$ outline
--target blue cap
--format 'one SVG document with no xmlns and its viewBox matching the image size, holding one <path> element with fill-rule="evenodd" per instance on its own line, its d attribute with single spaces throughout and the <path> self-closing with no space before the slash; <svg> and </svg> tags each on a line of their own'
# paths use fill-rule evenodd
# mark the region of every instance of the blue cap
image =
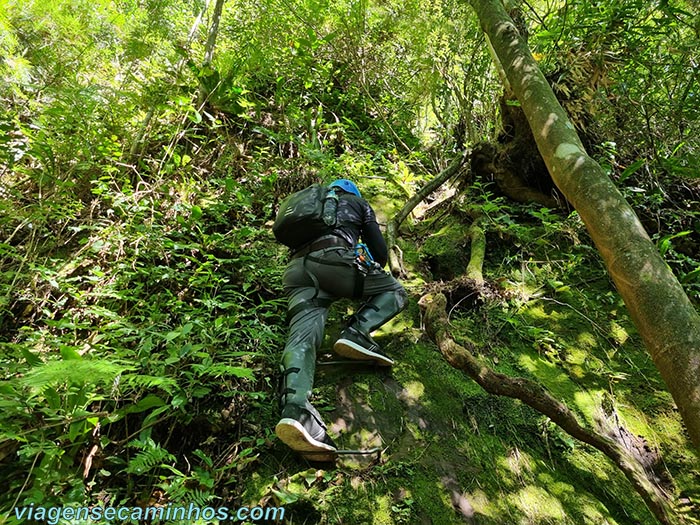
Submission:
<svg viewBox="0 0 700 525">
<path fill-rule="evenodd" d="M 328 187 L 338 187 L 347 192 L 355 195 L 361 197 L 360 191 L 355 184 L 351 181 L 347 179 L 339 179 L 332 182 Z"/>
</svg>

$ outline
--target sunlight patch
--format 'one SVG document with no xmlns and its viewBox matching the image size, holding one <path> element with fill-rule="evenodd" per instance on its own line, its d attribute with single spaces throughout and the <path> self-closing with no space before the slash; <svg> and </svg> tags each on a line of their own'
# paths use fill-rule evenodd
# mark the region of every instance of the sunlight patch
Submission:
<svg viewBox="0 0 700 525">
<path fill-rule="evenodd" d="M 561 143 L 557 148 L 555 153 L 555 157 L 559 158 L 564 159 L 577 155 L 583 155 L 583 152 L 579 146 L 575 144 L 569 143 Z"/>
<path fill-rule="evenodd" d="M 476 513 L 487 516 L 493 517 L 494 515 L 493 508 L 486 493 L 482 490 L 479 489 L 467 495 L 467 498 L 470 502 Z"/>
<path fill-rule="evenodd" d="M 616 321 L 612 320 L 610 323 L 610 333 L 612 337 L 618 345 L 623 345 L 628 340 L 630 336 L 626 329 L 619 325 Z"/>
<path fill-rule="evenodd" d="M 578 344 L 585 348 L 591 349 L 598 347 L 598 342 L 595 336 L 589 332 L 584 331 L 577 335 L 577 340 Z"/>
<path fill-rule="evenodd" d="M 535 360 L 529 354 L 524 354 L 518 357 L 518 364 L 535 375 L 544 371 L 542 367 L 549 369 L 550 373 L 557 373 L 557 366 L 547 361 L 540 359 Z M 560 383 L 561 382 L 566 382 L 567 380 L 566 374 L 562 373 L 558 373 Z"/>
<path fill-rule="evenodd" d="M 590 391 L 578 391 L 574 393 L 574 401 L 576 405 L 589 421 L 592 421 L 595 413 L 600 405 L 600 400 L 603 390 L 592 390 Z"/>
<path fill-rule="evenodd" d="M 508 452 L 506 456 L 498 459 L 498 464 L 505 469 L 520 478 L 526 474 L 532 474 L 534 467 L 531 457 L 516 447 Z"/>
<path fill-rule="evenodd" d="M 523 309 L 532 320 L 549 320 L 550 314 L 546 312 L 542 304 L 535 304 L 533 305 L 529 305 Z"/>
<path fill-rule="evenodd" d="M 602 505 L 589 494 L 578 489 L 571 484 L 556 480 L 549 474 L 543 473 L 537 476 L 538 481 L 546 487 L 547 492 L 555 496 L 565 503 L 573 503 L 587 519 L 586 523 L 607 524 L 614 523 L 609 521 L 601 512 Z"/>
<path fill-rule="evenodd" d="M 573 364 L 580 365 L 584 364 L 588 356 L 587 352 L 579 348 L 574 347 L 570 347 L 568 350 L 566 360 L 569 363 Z M 595 344 L 592 346 L 596 346 Z"/>
<path fill-rule="evenodd" d="M 388 525 L 394 523 L 394 521 L 391 515 L 391 501 L 387 495 L 379 495 L 376 499 L 377 506 L 373 508 L 373 516 L 372 525 Z"/>
<path fill-rule="evenodd" d="M 519 491 L 518 493 L 510 496 L 509 498 L 513 504 L 521 510 L 528 518 L 532 523 L 539 523 L 543 520 L 550 519 L 560 522 L 564 521 L 566 516 L 564 510 L 560 501 L 548 493 L 542 487 L 528 486 Z"/>
<path fill-rule="evenodd" d="M 547 121 L 543 127 L 542 132 L 542 136 L 546 138 L 548 136 L 551 129 L 558 119 L 558 116 L 554 113 L 550 113 L 549 117 L 548 117 Z"/>
<path fill-rule="evenodd" d="M 404 387 L 404 391 L 403 393 L 408 401 L 418 402 L 423 395 L 425 390 L 423 383 L 414 380 L 406 383 Z"/>
<path fill-rule="evenodd" d="M 383 325 L 374 333 L 373 337 L 380 337 L 384 335 L 388 336 L 397 334 L 398 333 L 404 333 L 405 331 L 413 328 L 413 320 L 408 316 L 403 315 L 398 315 Z"/>
</svg>

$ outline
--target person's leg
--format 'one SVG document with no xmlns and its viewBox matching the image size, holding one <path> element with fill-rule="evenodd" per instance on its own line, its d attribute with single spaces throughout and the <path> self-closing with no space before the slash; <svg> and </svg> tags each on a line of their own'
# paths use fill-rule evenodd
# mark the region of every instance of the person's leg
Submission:
<svg viewBox="0 0 700 525">
<path fill-rule="evenodd" d="M 357 298 L 358 294 L 366 301 L 359 309 L 334 345 L 334 351 L 340 355 L 353 359 L 372 360 L 381 365 L 391 366 L 393 361 L 379 352 L 379 345 L 370 338 L 370 333 L 392 318 L 406 306 L 407 295 L 403 287 L 392 275 L 377 267 L 372 268 L 363 279 L 355 265 L 355 250 L 331 248 L 307 258 L 306 266 L 314 275 L 322 288 L 337 297 Z"/>
<path fill-rule="evenodd" d="M 311 286 L 302 286 L 292 287 L 290 283 L 311 279 L 299 274 L 299 268 L 293 268 L 284 275 L 289 297 L 288 311 L 289 319 L 289 332 L 287 342 L 282 355 L 282 389 L 280 393 L 281 418 L 275 429 L 277 436 L 292 449 L 301 453 L 311 453 L 307 457 L 321 461 L 331 459 L 332 455 L 322 453 L 335 451 L 336 447 L 326 432 L 326 427 L 317 411 L 309 402 L 314 380 L 316 352 L 322 342 L 328 309 L 333 298 L 328 294 Z"/>
<path fill-rule="evenodd" d="M 283 394 L 283 403 L 294 403 L 303 405 L 310 396 L 313 385 L 315 369 L 316 350 L 320 347 L 323 337 L 328 307 L 314 298 L 315 288 L 298 288 L 290 293 L 288 307 L 289 326 L 287 341 L 282 356 L 282 364 L 285 387 Z"/>
<path fill-rule="evenodd" d="M 340 355 L 354 359 L 372 360 L 381 365 L 391 366 L 394 361 L 381 353 L 379 345 L 371 338 L 370 334 L 396 315 L 407 305 L 407 295 L 402 285 L 390 274 L 378 268 L 370 272 L 365 279 L 363 297 L 366 301 L 353 316 L 347 328 L 341 333 L 339 338 L 334 345 L 334 351 Z"/>
</svg>

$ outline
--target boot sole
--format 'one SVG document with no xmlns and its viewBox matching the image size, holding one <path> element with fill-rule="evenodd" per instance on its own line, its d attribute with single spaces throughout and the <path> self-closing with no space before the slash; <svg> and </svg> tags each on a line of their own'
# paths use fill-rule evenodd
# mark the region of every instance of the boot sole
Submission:
<svg viewBox="0 0 700 525">
<path fill-rule="evenodd" d="M 377 353 L 372 352 L 348 339 L 340 339 L 335 342 L 333 349 L 337 354 L 350 359 L 361 360 L 371 360 L 382 366 L 392 366 L 395 362 L 387 357 Z"/>
<path fill-rule="evenodd" d="M 304 457 L 309 460 L 322 462 L 327 461 L 333 461 L 336 457 L 336 448 L 315 439 L 309 434 L 299 422 L 291 418 L 282 418 L 275 427 L 275 433 L 279 439 L 296 452 L 300 453 Z"/>
</svg>

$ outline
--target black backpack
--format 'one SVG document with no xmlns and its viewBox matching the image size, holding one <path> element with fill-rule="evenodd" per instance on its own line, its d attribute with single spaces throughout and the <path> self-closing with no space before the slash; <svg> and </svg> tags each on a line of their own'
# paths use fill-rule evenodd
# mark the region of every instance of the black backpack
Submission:
<svg viewBox="0 0 700 525">
<path fill-rule="evenodd" d="M 289 196 L 282 201 L 272 229 L 277 241 L 293 249 L 298 249 L 320 237 L 331 233 L 336 225 L 337 221 L 337 209 L 338 197 L 334 189 L 320 184 L 314 184 Z"/>
</svg>

